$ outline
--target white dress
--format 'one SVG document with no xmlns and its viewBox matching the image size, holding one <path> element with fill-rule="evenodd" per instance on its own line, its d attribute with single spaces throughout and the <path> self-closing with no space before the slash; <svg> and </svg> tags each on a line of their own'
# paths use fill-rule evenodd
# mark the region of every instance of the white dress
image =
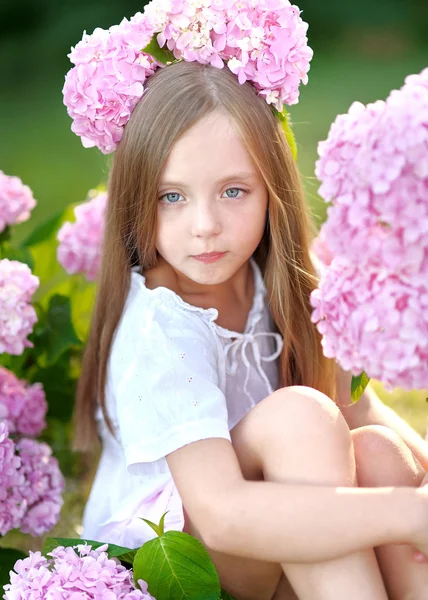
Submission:
<svg viewBox="0 0 428 600">
<path fill-rule="evenodd" d="M 254 276 L 255 292 L 244 333 L 231 331 L 216 324 L 218 312 L 215 308 L 204 309 L 187 304 L 174 292 L 162 286 L 150 291 L 145 285 L 145 277 L 132 271 L 130 289 L 123 313 L 114 336 L 107 370 L 106 405 L 115 430 L 115 437 L 109 432 L 98 408 L 97 417 L 103 449 L 97 472 L 84 514 L 82 538 L 112 543 L 132 548 L 138 547 L 156 535 L 141 517 L 158 523 L 164 512 L 169 511 L 165 520 L 165 528 L 182 530 L 184 523 L 182 503 L 164 456 L 185 445 L 206 438 L 224 438 L 230 440 L 230 431 L 251 408 L 278 387 L 278 360 L 283 344 L 282 336 L 275 332 L 266 299 L 266 290 L 258 264 L 251 258 Z"/>
</svg>

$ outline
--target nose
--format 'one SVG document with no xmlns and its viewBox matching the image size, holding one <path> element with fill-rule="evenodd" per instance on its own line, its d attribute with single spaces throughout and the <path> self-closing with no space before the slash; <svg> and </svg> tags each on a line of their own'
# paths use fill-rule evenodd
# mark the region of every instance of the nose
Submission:
<svg viewBox="0 0 428 600">
<path fill-rule="evenodd" d="M 221 227 L 220 215 L 214 202 L 196 202 L 192 214 L 192 234 L 196 237 L 209 237 L 220 233 Z"/>
</svg>

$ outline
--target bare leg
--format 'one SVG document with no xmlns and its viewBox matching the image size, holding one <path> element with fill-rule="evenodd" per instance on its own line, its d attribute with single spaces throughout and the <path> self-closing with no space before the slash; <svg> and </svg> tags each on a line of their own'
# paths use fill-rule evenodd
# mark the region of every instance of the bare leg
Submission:
<svg viewBox="0 0 428 600">
<path fill-rule="evenodd" d="M 232 440 L 246 478 L 255 479 L 260 468 L 264 480 L 289 483 L 314 484 L 338 486 L 356 486 L 355 460 L 351 436 L 348 426 L 336 405 L 324 395 L 312 389 L 298 386 L 279 390 L 257 405 L 232 431 Z M 317 564 L 283 564 L 283 569 L 299 600 L 386 600 L 387 596 L 373 549 L 368 549 L 355 554 Z"/>
<path fill-rule="evenodd" d="M 360 487 L 393 486 L 419 486 L 424 476 L 425 472 L 401 438 L 394 432 L 386 427 L 374 425 L 357 429 L 352 432 L 357 466 L 357 476 Z M 428 563 L 417 563 L 413 560 L 411 547 L 407 545 L 389 545 L 377 548 L 376 552 L 385 583 L 391 600 L 426 600 L 428 596 Z"/>
</svg>

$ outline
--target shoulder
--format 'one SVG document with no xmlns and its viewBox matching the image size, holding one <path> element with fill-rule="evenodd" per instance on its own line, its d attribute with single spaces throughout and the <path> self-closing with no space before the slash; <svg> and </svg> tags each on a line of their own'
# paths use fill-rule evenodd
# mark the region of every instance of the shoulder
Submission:
<svg viewBox="0 0 428 600">
<path fill-rule="evenodd" d="M 160 287 L 153 289 L 148 289 L 145 285 L 145 278 L 133 270 L 131 276 L 130 287 L 123 311 L 115 334 L 113 348 L 122 351 L 125 346 L 131 352 L 141 346 L 142 341 L 152 350 L 173 341 L 179 345 L 187 340 L 197 340 L 199 345 L 204 345 L 215 350 L 215 337 L 209 323 L 216 319 L 217 313 L 216 309 L 203 309 L 189 305 L 168 288 Z"/>
</svg>

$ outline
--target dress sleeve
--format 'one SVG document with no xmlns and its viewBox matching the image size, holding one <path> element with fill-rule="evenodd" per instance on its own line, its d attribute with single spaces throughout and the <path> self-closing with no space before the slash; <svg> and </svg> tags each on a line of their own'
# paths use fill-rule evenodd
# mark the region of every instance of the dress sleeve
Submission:
<svg viewBox="0 0 428 600">
<path fill-rule="evenodd" d="M 197 315 L 172 312 L 171 307 L 167 310 L 147 304 L 142 311 L 137 311 L 135 306 L 126 312 L 115 337 L 110 360 L 110 366 L 119 432 L 128 470 L 132 473 L 140 470 L 139 465 L 156 461 L 177 449 L 192 442 L 209 438 L 224 438 L 230 440 L 226 399 L 219 386 L 217 363 L 217 351 L 208 328 Z"/>
</svg>

